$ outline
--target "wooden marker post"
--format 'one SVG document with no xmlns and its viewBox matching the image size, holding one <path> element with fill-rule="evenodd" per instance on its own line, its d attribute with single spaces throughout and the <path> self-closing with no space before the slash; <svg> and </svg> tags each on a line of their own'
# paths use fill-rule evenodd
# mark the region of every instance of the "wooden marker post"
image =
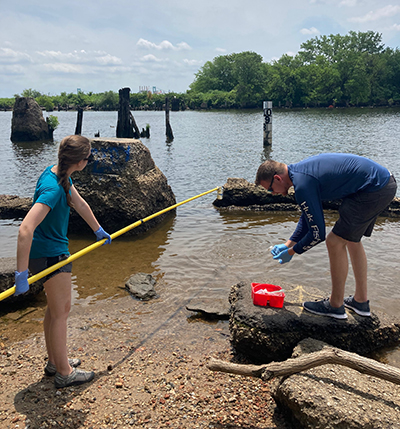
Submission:
<svg viewBox="0 0 400 429">
<path fill-rule="evenodd" d="M 263 104 L 264 119 L 263 132 L 263 142 L 264 146 L 268 146 L 272 145 L 272 101 L 264 101 Z"/>
</svg>

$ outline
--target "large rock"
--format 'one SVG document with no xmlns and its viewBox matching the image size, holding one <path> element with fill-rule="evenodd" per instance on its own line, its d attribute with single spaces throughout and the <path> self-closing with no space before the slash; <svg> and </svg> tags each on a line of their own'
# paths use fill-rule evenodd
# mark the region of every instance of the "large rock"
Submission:
<svg viewBox="0 0 400 429">
<path fill-rule="evenodd" d="M 400 319 L 376 312 L 372 313 L 372 317 L 362 317 L 348 310 L 348 319 L 342 320 L 318 316 L 304 311 L 301 304 L 304 300 L 311 300 L 325 297 L 322 291 L 312 288 L 279 284 L 285 289 L 286 295 L 283 308 L 262 307 L 254 305 L 251 296 L 251 285 L 240 281 L 237 285 L 232 286 L 230 296 L 231 309 L 230 324 L 231 342 L 234 349 L 256 363 L 267 363 L 273 361 L 281 361 L 289 358 L 297 344 L 305 338 L 313 338 L 328 343 L 333 346 L 362 355 L 366 355 L 378 349 L 399 344 L 400 340 Z"/>
<path fill-rule="evenodd" d="M 263 188 L 247 181 L 241 178 L 228 178 L 227 182 L 223 187 L 223 192 L 222 199 L 216 199 L 213 203 L 214 206 L 222 209 L 256 210 L 261 211 L 300 211 L 295 199 L 295 194 L 292 187 L 287 196 L 278 195 L 274 195 Z M 400 217 L 400 198 L 395 198 L 389 206 L 381 214 L 381 216 L 392 217 Z M 326 210 L 338 210 L 341 201 L 324 201 L 322 207 Z"/>
<path fill-rule="evenodd" d="M 33 98 L 27 97 L 17 97 L 14 104 L 12 120 L 11 137 L 11 142 L 19 142 L 30 141 L 47 140 L 52 138 L 53 132 L 49 127 L 43 116 L 41 108 Z"/>
<path fill-rule="evenodd" d="M 92 141 L 92 155 L 94 159 L 83 171 L 74 173 L 72 178 L 75 186 L 84 199 L 88 202 L 103 228 L 110 233 L 114 232 L 177 203 L 166 178 L 154 162 L 148 149 L 140 140 L 115 138 L 96 138 Z M 130 234 L 137 234 L 147 230 L 163 221 L 168 214 L 168 212 L 144 223 L 130 232 Z M 70 223 L 70 232 L 90 230 L 84 221 L 74 213 Z"/>
<path fill-rule="evenodd" d="M 32 205 L 32 198 L 21 198 L 17 196 L 13 195 L 8 195 L 2 194 L 0 197 L 0 218 L 5 219 L 17 219 L 25 217 L 25 216 L 30 209 Z"/>
<path fill-rule="evenodd" d="M 353 369 L 344 366 L 327 364 L 287 377 L 278 379 L 272 384 L 271 393 L 280 408 L 287 418 L 291 419 L 291 427 L 298 428 L 329 429 L 359 429 L 400 428 L 400 386 L 378 378 L 363 374 Z M 295 349 L 292 357 L 297 357 L 303 354 L 321 350 L 327 344 L 306 338 Z"/>
<path fill-rule="evenodd" d="M 98 139 L 92 140 L 94 162 L 88 164 L 84 171 L 74 173 L 73 177 L 74 185 L 90 205 L 100 223 L 107 232 L 111 233 L 175 204 L 176 200 L 166 178 L 154 163 L 149 151 L 139 140 L 129 139 Z M 32 198 L 22 198 L 12 195 L 0 195 L 0 218 L 7 219 L 14 219 L 23 218 L 29 210 L 32 204 Z M 72 208 L 70 219 L 69 231 L 75 233 L 84 231 L 90 234 L 90 228 Z M 137 234 L 145 231 L 163 221 L 169 213 L 164 213 L 130 231 L 129 234 Z"/>
</svg>

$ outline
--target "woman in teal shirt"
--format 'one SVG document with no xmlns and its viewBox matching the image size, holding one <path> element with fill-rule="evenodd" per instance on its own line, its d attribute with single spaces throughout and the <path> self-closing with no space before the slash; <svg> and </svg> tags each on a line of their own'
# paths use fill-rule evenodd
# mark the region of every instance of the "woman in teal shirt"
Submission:
<svg viewBox="0 0 400 429">
<path fill-rule="evenodd" d="M 15 273 L 16 295 L 27 292 L 29 288 L 28 279 L 28 267 L 33 275 L 69 257 L 67 232 L 70 212 L 70 206 L 74 208 L 93 230 L 98 240 L 106 238 L 105 244 L 111 242 L 111 237 L 102 229 L 88 204 L 79 194 L 73 185 L 70 177 L 73 172 L 83 170 L 87 164 L 91 149 L 89 139 L 78 135 L 73 135 L 64 138 L 60 144 L 58 155 L 58 164 L 46 168 L 38 180 L 33 201 L 33 205 L 21 224 L 19 229 L 17 253 L 17 269 Z M 46 346 L 48 354 L 48 362 L 45 368 L 46 375 L 55 375 L 55 387 L 60 388 L 80 384 L 90 381 L 94 378 L 94 373 L 76 369 L 80 364 L 80 359 L 68 359 L 67 348 L 67 320 L 71 306 L 71 278 L 72 262 L 44 277 L 44 287 L 46 294 L 48 306 L 46 310 L 44 321 L 44 330 Z"/>
</svg>

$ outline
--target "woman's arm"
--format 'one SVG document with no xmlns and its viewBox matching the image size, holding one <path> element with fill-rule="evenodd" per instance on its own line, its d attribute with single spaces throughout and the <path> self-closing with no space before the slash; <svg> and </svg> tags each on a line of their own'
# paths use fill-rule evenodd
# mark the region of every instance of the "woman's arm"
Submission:
<svg viewBox="0 0 400 429">
<path fill-rule="evenodd" d="M 17 247 L 17 271 L 21 272 L 26 270 L 28 267 L 29 259 L 29 255 L 32 243 L 33 237 L 34 232 L 36 228 L 43 220 L 50 211 L 50 207 L 44 204 L 36 202 L 25 217 L 21 224 L 19 228 Z"/>
<path fill-rule="evenodd" d="M 97 240 L 106 239 L 105 244 L 111 244 L 111 236 L 103 230 L 93 213 L 90 207 L 86 201 L 82 198 L 74 186 L 71 186 L 71 198 L 74 205 L 75 209 L 78 213 L 86 222 L 92 229 L 96 236 Z"/>
<path fill-rule="evenodd" d="M 86 222 L 90 226 L 93 231 L 97 231 L 100 227 L 100 225 L 87 202 L 82 198 L 76 189 L 72 184 L 71 188 L 71 197 L 74 207 L 77 212 Z"/>
</svg>

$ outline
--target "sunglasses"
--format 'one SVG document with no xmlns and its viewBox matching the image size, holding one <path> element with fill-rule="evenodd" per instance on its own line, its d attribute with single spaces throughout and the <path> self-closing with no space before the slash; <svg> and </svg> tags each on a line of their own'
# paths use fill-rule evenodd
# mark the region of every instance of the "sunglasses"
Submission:
<svg viewBox="0 0 400 429">
<path fill-rule="evenodd" d="M 91 162 L 93 159 L 92 153 L 91 155 L 90 153 L 89 157 L 83 158 L 84 162 L 85 161 Z"/>
<path fill-rule="evenodd" d="M 268 189 L 269 192 L 273 192 L 272 186 L 274 181 L 274 176 L 277 174 L 276 171 L 272 177 L 272 179 L 270 185 Z"/>
</svg>

